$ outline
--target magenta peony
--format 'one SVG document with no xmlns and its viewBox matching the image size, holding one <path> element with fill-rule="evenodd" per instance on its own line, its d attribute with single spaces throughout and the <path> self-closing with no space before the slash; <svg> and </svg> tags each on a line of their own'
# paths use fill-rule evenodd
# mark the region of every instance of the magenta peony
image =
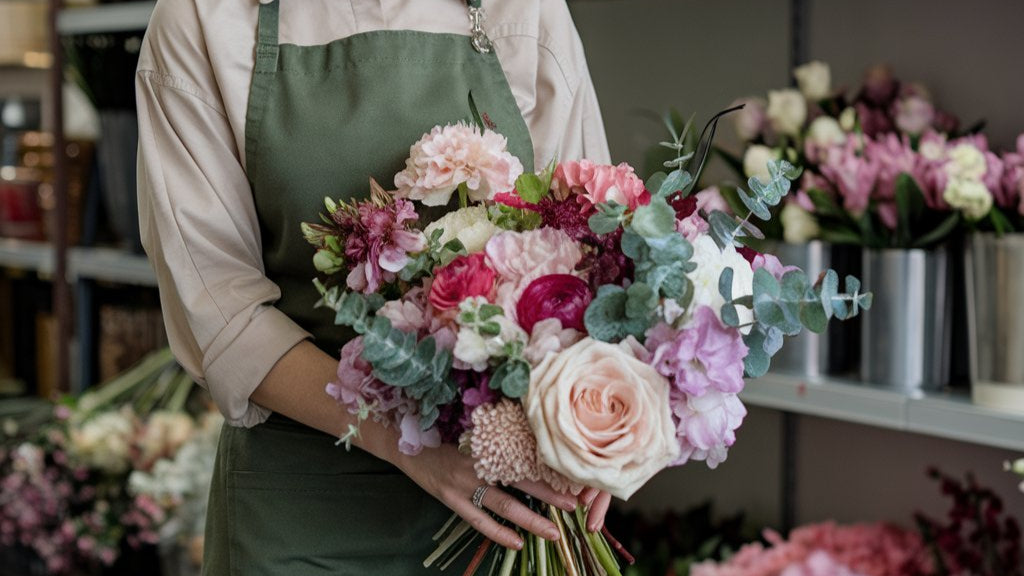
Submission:
<svg viewBox="0 0 1024 576">
<path fill-rule="evenodd" d="M 518 302 L 516 311 L 519 323 L 528 333 L 532 333 L 534 325 L 539 321 L 550 318 L 557 318 L 565 328 L 571 328 L 585 332 L 583 317 L 593 297 L 588 283 L 580 278 L 567 274 L 552 274 L 535 279 L 524 290 Z"/>
<path fill-rule="evenodd" d="M 437 271 L 430 290 L 429 300 L 436 310 L 450 310 L 458 307 L 461 302 L 468 298 L 477 296 L 488 297 L 494 286 L 496 275 L 495 271 L 488 267 L 483 252 L 466 256 L 459 256 L 449 264 Z"/>
</svg>

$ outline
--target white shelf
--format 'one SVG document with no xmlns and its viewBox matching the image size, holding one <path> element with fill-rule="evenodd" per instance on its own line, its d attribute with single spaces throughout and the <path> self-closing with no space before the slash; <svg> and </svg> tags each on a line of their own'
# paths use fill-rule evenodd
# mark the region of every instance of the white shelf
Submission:
<svg viewBox="0 0 1024 576">
<path fill-rule="evenodd" d="M 45 275 L 52 275 L 54 267 L 54 257 L 53 248 L 49 243 L 11 239 L 0 239 L 0 267 L 17 269 L 36 272 Z"/>
<path fill-rule="evenodd" d="M 145 30 L 157 2 L 123 2 L 85 7 L 65 8 L 58 14 L 57 23 L 58 32 L 65 35 L 119 32 L 139 30 Z"/>
<path fill-rule="evenodd" d="M 972 404 L 966 395 L 908 392 L 880 388 L 866 384 L 835 380 L 811 380 L 788 376 L 771 374 L 748 382 L 741 397 L 746 404 L 802 414 L 822 417 L 1008 449 L 1024 451 L 1024 415 L 985 408 Z"/>
<path fill-rule="evenodd" d="M 68 259 L 68 280 L 89 279 L 144 286 L 157 286 L 156 279 L 153 269 L 146 256 L 127 252 L 116 248 L 98 248 L 74 247 L 69 250 Z"/>
</svg>

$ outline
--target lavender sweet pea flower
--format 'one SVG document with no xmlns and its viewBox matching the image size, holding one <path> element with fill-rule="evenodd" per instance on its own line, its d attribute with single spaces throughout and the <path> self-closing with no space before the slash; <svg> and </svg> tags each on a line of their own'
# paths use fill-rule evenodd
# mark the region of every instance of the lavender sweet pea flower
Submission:
<svg viewBox="0 0 1024 576">
<path fill-rule="evenodd" d="M 424 447 L 436 448 L 440 446 L 441 442 L 441 437 L 437 427 L 432 427 L 426 430 L 421 430 L 420 420 L 419 415 L 411 412 L 406 412 L 402 417 L 400 423 L 401 436 L 399 442 L 399 449 L 403 454 L 414 456 L 420 453 Z"/>
<path fill-rule="evenodd" d="M 659 373 L 672 379 L 675 388 L 695 397 L 702 396 L 711 389 L 726 393 L 738 393 L 743 387 L 743 359 L 749 351 L 738 330 L 722 326 L 714 310 L 707 306 L 701 306 L 696 310 L 690 323 L 680 331 L 676 332 L 663 325 L 656 326 L 647 337 L 654 342 L 652 364 Z"/>
<path fill-rule="evenodd" d="M 727 458 L 727 450 L 736 440 L 735 431 L 741 424 L 747 412 L 737 395 L 712 390 L 700 397 L 690 396 L 674 388 L 669 394 L 674 416 L 678 419 L 677 434 L 681 450 L 680 458 L 672 464 L 681 465 L 690 460 L 705 460 L 709 468 L 713 469 Z"/>
</svg>

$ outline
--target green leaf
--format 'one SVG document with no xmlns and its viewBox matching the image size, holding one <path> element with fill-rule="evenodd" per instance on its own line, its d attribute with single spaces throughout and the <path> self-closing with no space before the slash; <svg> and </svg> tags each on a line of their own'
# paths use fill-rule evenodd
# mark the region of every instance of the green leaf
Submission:
<svg viewBox="0 0 1024 576">
<path fill-rule="evenodd" d="M 521 359 L 510 359 L 497 368 L 491 378 L 490 384 L 491 388 L 500 389 L 505 396 L 514 399 L 520 398 L 525 395 L 529 388 L 530 378 L 530 365 Z"/>
<path fill-rule="evenodd" d="M 667 173 L 659 171 L 652 174 L 645 183 L 645 188 L 650 191 L 653 190 L 660 190 L 662 185 L 667 179 Z"/>
<path fill-rule="evenodd" d="M 649 319 L 630 318 L 626 311 L 628 296 L 623 288 L 613 285 L 604 285 L 598 290 L 598 294 L 588 307 L 584 317 L 584 321 L 587 331 L 594 339 L 607 342 L 616 342 L 631 334 L 640 339 L 649 326 Z"/>
<path fill-rule="evenodd" d="M 664 181 L 657 189 L 656 195 L 663 198 L 667 198 L 676 192 L 681 191 L 688 187 L 692 180 L 691 175 L 687 172 L 680 168 L 677 169 L 668 174 Z"/>
<path fill-rule="evenodd" d="M 628 319 L 648 319 L 657 307 L 659 301 L 657 293 L 646 284 L 642 282 L 635 282 L 629 286 L 626 292 L 627 298 L 625 309 L 625 314 Z"/>
<path fill-rule="evenodd" d="M 596 234 L 607 234 L 615 231 L 621 223 L 627 207 L 613 202 L 609 202 L 596 205 L 597 212 L 588 219 L 588 224 L 591 230 Z"/>
<path fill-rule="evenodd" d="M 738 196 L 748 211 L 762 220 L 770 220 L 771 214 L 766 205 L 758 198 L 757 191 L 766 189 L 756 177 L 751 177 L 748 181 L 748 186 L 755 192 L 752 194 L 742 189 L 738 189 Z"/>
<path fill-rule="evenodd" d="M 723 305 L 720 312 L 722 321 L 726 326 L 735 328 L 740 324 L 737 307 L 734 304 L 728 303 Z"/>
<path fill-rule="evenodd" d="M 468 96 L 468 104 L 472 119 L 481 132 L 485 131 L 486 127 L 482 119 L 475 101 L 472 91 L 469 91 Z"/>
<path fill-rule="evenodd" d="M 996 235 L 1000 237 L 1008 233 L 1012 233 L 1015 231 L 1012 223 L 1006 216 L 998 206 L 993 206 L 988 215 L 990 221 L 996 233 Z"/>
<path fill-rule="evenodd" d="M 816 301 L 802 304 L 800 308 L 800 321 L 810 331 L 816 333 L 823 333 L 827 327 L 829 319 L 821 303 Z"/>
<path fill-rule="evenodd" d="M 734 273 L 733 269 L 730 266 L 722 270 L 719 280 L 718 287 L 719 292 L 726 302 L 732 302 L 732 288 Z"/>
<path fill-rule="evenodd" d="M 827 318 L 831 318 L 834 315 L 840 315 L 841 318 L 845 313 L 845 303 L 838 299 L 838 275 L 834 270 L 828 269 L 821 277 L 819 289 L 819 298 Z"/>
<path fill-rule="evenodd" d="M 532 204 L 537 204 L 549 193 L 549 189 L 538 175 L 529 172 L 525 172 L 518 177 L 515 183 L 515 189 L 519 196 L 526 202 Z"/>
<path fill-rule="evenodd" d="M 939 224 L 935 229 L 919 237 L 911 244 L 911 248 L 919 248 L 924 249 L 933 247 L 946 239 L 949 235 L 958 225 L 961 216 L 959 211 L 953 213 Z"/>
<path fill-rule="evenodd" d="M 648 205 L 638 207 L 634 213 L 630 227 L 637 233 L 646 238 L 657 238 L 667 236 L 675 233 L 675 211 L 663 198 L 653 197 Z"/>
<path fill-rule="evenodd" d="M 744 360 L 744 366 L 745 376 L 752 378 L 756 378 L 764 375 L 770 367 L 770 357 L 765 350 L 765 334 L 761 332 L 758 326 L 755 326 L 750 333 L 743 337 L 744 342 L 748 347 L 748 353 Z"/>
</svg>

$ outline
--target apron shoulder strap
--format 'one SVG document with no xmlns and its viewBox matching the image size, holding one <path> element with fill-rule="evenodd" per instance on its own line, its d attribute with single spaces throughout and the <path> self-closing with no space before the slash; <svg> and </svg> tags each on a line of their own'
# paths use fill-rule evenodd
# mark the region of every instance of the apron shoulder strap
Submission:
<svg viewBox="0 0 1024 576">
<path fill-rule="evenodd" d="M 260 0 L 258 22 L 258 39 L 256 49 L 255 73 L 271 73 L 276 72 L 279 49 L 279 0 Z"/>
</svg>

